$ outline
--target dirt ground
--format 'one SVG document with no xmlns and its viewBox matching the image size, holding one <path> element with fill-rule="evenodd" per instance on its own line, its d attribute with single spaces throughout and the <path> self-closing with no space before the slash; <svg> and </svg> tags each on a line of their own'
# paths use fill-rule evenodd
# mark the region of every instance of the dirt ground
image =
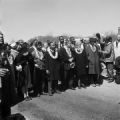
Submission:
<svg viewBox="0 0 120 120">
<path fill-rule="evenodd" d="M 26 120 L 120 120 L 120 103 L 119 105 L 120 99 L 120 86 L 114 83 L 109 83 L 106 81 L 104 81 L 103 85 L 97 87 L 93 87 L 91 86 L 85 89 L 84 88 L 80 89 L 72 90 L 68 90 L 65 92 L 61 94 L 54 94 L 54 96 L 42 95 L 42 96 L 38 98 L 34 98 L 30 101 L 24 101 L 18 104 L 12 108 L 12 113 L 20 112 L 21 113 L 28 119 Z"/>
</svg>

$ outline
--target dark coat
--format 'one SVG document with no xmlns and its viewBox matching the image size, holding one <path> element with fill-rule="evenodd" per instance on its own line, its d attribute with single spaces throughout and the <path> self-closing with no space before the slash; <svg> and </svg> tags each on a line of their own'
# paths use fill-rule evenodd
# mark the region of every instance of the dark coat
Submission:
<svg viewBox="0 0 120 120">
<path fill-rule="evenodd" d="M 82 52 L 82 53 L 79 54 L 74 51 L 75 65 L 75 71 L 77 76 L 84 75 L 88 74 L 87 73 L 86 67 L 88 64 L 88 60 L 86 55 L 85 48 Z"/>
<path fill-rule="evenodd" d="M 45 55 L 45 66 L 46 70 L 49 70 L 50 74 L 49 75 L 49 79 L 52 80 L 60 80 L 59 70 L 60 68 L 60 62 L 58 57 L 58 59 L 54 59 L 50 56 L 48 52 L 46 52 Z"/>
<path fill-rule="evenodd" d="M 69 57 L 64 47 L 63 46 L 60 50 L 60 58 L 61 62 L 66 63 L 71 63 L 69 61 Z"/>
<path fill-rule="evenodd" d="M 1 104 L 4 106 L 9 106 L 10 107 L 15 104 L 17 103 L 17 96 L 15 88 L 15 86 L 12 74 L 11 68 L 8 60 L 6 56 L 2 57 L 0 52 L 0 68 L 5 68 L 9 70 L 4 77 L 1 77 L 2 85 L 2 89 L 1 87 L 2 91 L 1 100 Z"/>
<path fill-rule="evenodd" d="M 21 72 L 17 72 L 17 87 L 25 87 L 30 88 L 31 86 L 31 82 L 30 67 L 29 66 L 30 54 L 29 54 L 25 56 L 22 55 L 24 54 L 19 53 L 15 60 L 15 64 L 16 66 L 21 65 L 22 67 L 22 71 Z"/>
<path fill-rule="evenodd" d="M 60 60 L 64 67 L 64 70 L 70 70 L 71 69 L 70 64 L 71 62 L 69 60 L 70 58 L 67 53 L 64 47 L 63 46 L 60 50 Z M 74 54 L 73 50 L 69 49 L 71 50 L 71 52 L 73 59 L 72 63 L 74 63 Z"/>
<path fill-rule="evenodd" d="M 100 74 L 100 63 L 99 56 L 98 49 L 96 46 L 96 50 L 94 53 L 91 49 L 89 44 L 86 48 L 86 51 L 89 62 L 88 66 L 89 70 L 88 73 L 91 74 Z"/>
</svg>

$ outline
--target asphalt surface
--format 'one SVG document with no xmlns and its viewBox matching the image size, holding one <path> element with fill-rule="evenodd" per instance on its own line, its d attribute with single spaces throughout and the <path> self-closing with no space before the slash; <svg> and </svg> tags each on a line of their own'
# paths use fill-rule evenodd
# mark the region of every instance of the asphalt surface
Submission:
<svg viewBox="0 0 120 120">
<path fill-rule="evenodd" d="M 120 103 L 119 105 L 120 99 L 120 86 L 113 82 L 114 83 L 109 83 L 106 81 L 104 81 L 102 86 L 93 87 L 91 86 L 85 89 L 84 88 L 80 89 L 76 88 L 76 90 L 68 90 L 65 92 L 61 94 L 54 94 L 54 96 L 43 95 L 39 97 L 34 98 L 30 101 L 24 101 L 18 104 L 12 108 L 12 113 L 16 113 L 18 112 L 23 114 L 27 119 L 28 120 L 120 120 Z"/>
</svg>

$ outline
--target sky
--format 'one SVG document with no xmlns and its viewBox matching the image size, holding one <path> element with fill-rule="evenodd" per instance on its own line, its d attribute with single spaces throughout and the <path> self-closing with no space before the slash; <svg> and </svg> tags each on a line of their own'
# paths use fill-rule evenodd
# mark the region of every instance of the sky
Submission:
<svg viewBox="0 0 120 120">
<path fill-rule="evenodd" d="M 7 41 L 22 39 L 27 40 L 31 38 L 32 37 L 40 35 L 52 35 L 56 36 L 57 35 L 66 34 L 76 36 L 88 36 L 98 32 L 102 33 L 110 31 L 117 32 L 118 28 L 119 26 L 120 28 L 120 0 L 0 0 L 0 28 L 3 32 L 6 40 Z"/>
</svg>

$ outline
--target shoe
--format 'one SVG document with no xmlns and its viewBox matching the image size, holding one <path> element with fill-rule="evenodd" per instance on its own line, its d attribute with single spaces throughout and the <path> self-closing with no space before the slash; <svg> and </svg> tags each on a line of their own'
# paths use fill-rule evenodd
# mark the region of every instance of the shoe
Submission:
<svg viewBox="0 0 120 120">
<path fill-rule="evenodd" d="M 25 101 L 29 101 L 33 99 L 32 98 L 28 96 L 25 98 Z"/>
<path fill-rule="evenodd" d="M 91 84 L 91 86 L 96 87 L 96 85 L 95 84 Z"/>
<path fill-rule="evenodd" d="M 58 90 L 56 90 L 55 93 L 60 94 L 62 93 Z"/>
<path fill-rule="evenodd" d="M 75 90 L 75 88 L 71 87 L 68 89 Z"/>
<path fill-rule="evenodd" d="M 96 86 L 100 86 L 100 84 L 96 84 Z"/>
<path fill-rule="evenodd" d="M 49 93 L 49 96 L 53 96 L 53 94 L 51 93 Z"/>
<path fill-rule="evenodd" d="M 109 78 L 108 83 L 110 83 L 114 81 L 113 78 Z"/>
<path fill-rule="evenodd" d="M 48 93 L 44 92 L 42 92 L 42 95 L 48 95 Z"/>
<path fill-rule="evenodd" d="M 40 94 L 38 94 L 37 97 L 40 97 Z"/>
<path fill-rule="evenodd" d="M 78 86 L 78 89 L 81 89 L 81 86 Z"/>
</svg>

